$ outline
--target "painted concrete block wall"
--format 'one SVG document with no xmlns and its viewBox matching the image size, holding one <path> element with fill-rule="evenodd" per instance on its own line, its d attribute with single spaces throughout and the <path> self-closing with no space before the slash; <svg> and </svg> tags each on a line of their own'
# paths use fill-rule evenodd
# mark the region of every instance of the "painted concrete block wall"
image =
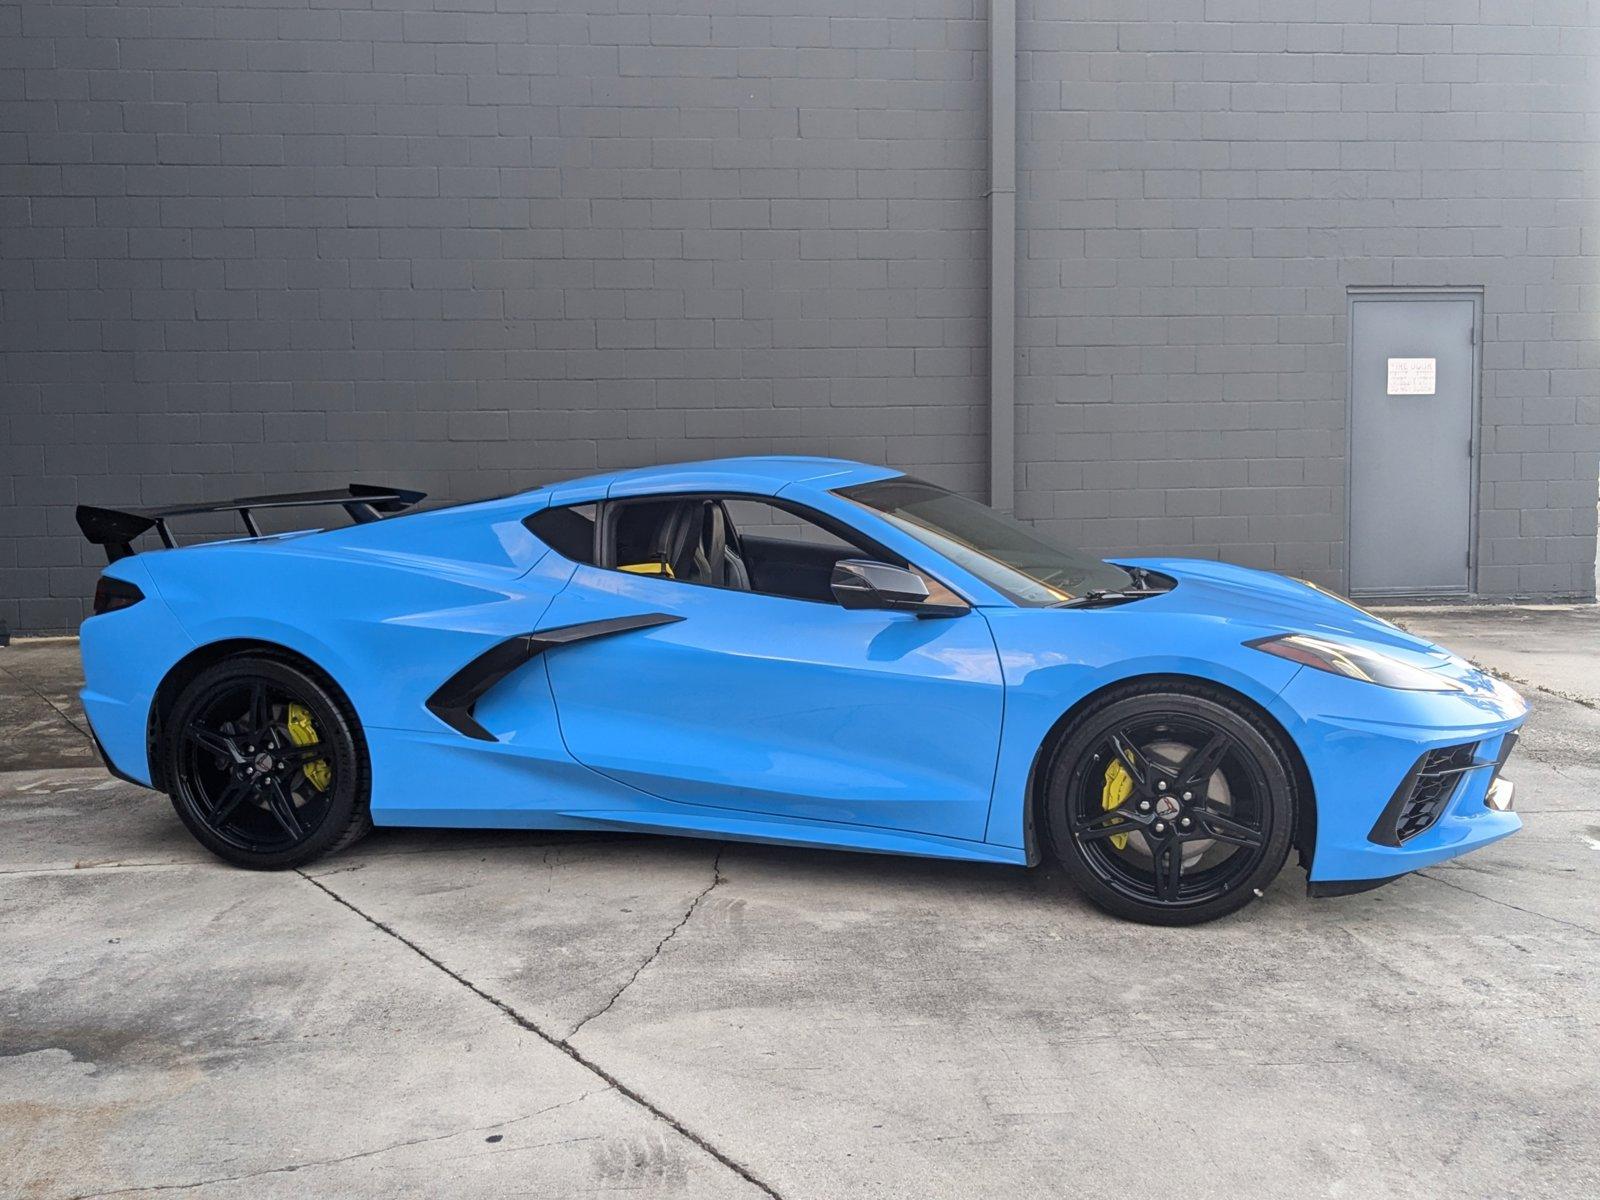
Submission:
<svg viewBox="0 0 1600 1200">
<path fill-rule="evenodd" d="M 1084 545 L 1207 553 L 1340 586 L 1344 582 L 1347 290 L 1359 287 L 1478 287 L 1485 297 L 1478 590 L 1487 595 L 1593 595 L 1600 380 L 1596 127 L 1597 44 L 1594 5 L 1556 0 L 1346 0 L 1138 0 L 1082 6 L 1023 0 L 1019 13 L 1019 512 Z"/>
<path fill-rule="evenodd" d="M 980 487 L 985 451 L 985 29 L 970 0 L 897 3 L 872 16 L 846 0 L 682 6 L 600 3 L 552 6 L 398 4 L 82 5 L 31 2 L 0 7 L 0 196 L 3 302 L 0 433 L 0 615 L 16 630 L 65 630 L 82 618 L 98 556 L 75 537 L 74 503 L 156 503 L 366 480 L 412 485 L 449 499 L 494 494 L 600 468 L 732 453 L 810 451 L 903 463 L 963 489 Z"/>
<path fill-rule="evenodd" d="M 81 617 L 98 562 L 71 525 L 75 502 L 146 503 L 367 480 L 412 484 L 447 499 L 489 494 L 592 469 L 722 453 L 808 450 L 889 461 L 981 496 L 986 466 L 985 5 L 975 0 L 707 0 L 695 6 L 577 0 L 535 13 L 504 3 L 278 6 L 27 3 L 0 5 L 0 616 L 16 631 L 68 630 Z M 1585 3 L 1153 0 L 1049 6 L 1023 0 L 1019 30 L 1019 511 L 1086 545 L 1213 554 L 1341 582 L 1345 291 L 1350 285 L 1451 283 L 1485 288 L 1483 591 L 1570 595 L 1592 586 L 1597 413 L 1593 17 Z"/>
</svg>

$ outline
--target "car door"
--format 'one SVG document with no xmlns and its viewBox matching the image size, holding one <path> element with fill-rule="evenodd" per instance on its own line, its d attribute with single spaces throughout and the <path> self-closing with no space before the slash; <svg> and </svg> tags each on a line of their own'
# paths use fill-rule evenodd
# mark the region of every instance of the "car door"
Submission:
<svg viewBox="0 0 1600 1200">
<path fill-rule="evenodd" d="M 784 554 L 784 526 L 747 527 L 754 571 L 728 567 L 724 586 L 688 581 L 693 548 L 673 547 L 670 531 L 657 543 L 638 530 L 630 537 L 610 542 L 597 565 L 581 565 L 540 624 L 547 628 L 629 617 L 657 616 L 663 623 L 557 648 L 546 655 L 561 728 L 570 753 L 592 769 L 668 801 L 764 814 L 772 818 L 865 825 L 975 841 L 984 836 L 1001 725 L 1003 681 L 989 625 L 978 610 L 940 619 L 880 610 L 849 610 L 817 596 L 817 572 L 840 556 L 875 557 L 846 542 L 830 552 L 824 538 L 788 538 L 804 546 Z M 655 516 L 678 528 L 663 497 L 654 496 Z M 615 500 L 607 507 L 612 530 L 628 519 Z M 736 554 L 741 532 L 730 519 L 726 535 Z M 764 577 L 789 594 L 759 592 Z"/>
</svg>

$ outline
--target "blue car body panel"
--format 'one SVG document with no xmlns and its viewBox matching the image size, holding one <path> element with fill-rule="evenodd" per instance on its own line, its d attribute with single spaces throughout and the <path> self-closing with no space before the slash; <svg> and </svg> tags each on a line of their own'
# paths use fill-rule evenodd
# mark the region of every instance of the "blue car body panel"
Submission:
<svg viewBox="0 0 1600 1200">
<path fill-rule="evenodd" d="M 160 595 L 143 557 L 120 560 L 105 573 L 131 583 L 145 593 L 147 600 L 119 612 L 85 620 L 80 631 L 80 651 L 85 669 L 85 685 L 79 696 L 94 733 L 111 765 L 126 777 L 147 785 L 152 782 L 147 744 L 151 706 L 157 686 L 173 665 L 197 646 Z"/>
<path fill-rule="evenodd" d="M 1316 853 L 1309 876 L 1313 882 L 1383 878 L 1428 866 L 1510 835 L 1522 826 L 1520 816 L 1485 806 L 1489 771 L 1470 772 L 1458 785 L 1446 809 L 1430 828 L 1396 848 L 1377 844 L 1367 837 L 1389 794 L 1423 751 L 1476 741 L 1479 759 L 1496 760 L 1504 737 L 1522 724 L 1527 708 L 1513 690 L 1454 657 L 1445 669 L 1475 690 L 1465 693 L 1392 691 L 1308 669 L 1297 675 L 1281 697 L 1280 719 L 1303 752 L 1318 799 Z M 1383 692 L 1381 702 L 1373 702 L 1373 691 Z"/>
<path fill-rule="evenodd" d="M 1173 591 L 1114 608 L 1026 609 L 837 490 L 898 473 L 842 460 L 770 457 L 651 468 L 575 480 L 510 497 L 342 528 L 146 552 L 111 564 L 106 573 L 139 586 L 147 600 L 83 623 L 84 706 L 111 765 L 142 783 L 152 779 L 147 743 L 157 688 L 183 659 L 239 640 L 281 646 L 316 663 L 350 699 L 367 733 L 375 823 L 419 826 L 630 829 L 1018 863 L 1037 855 L 1030 833 L 1030 792 L 1042 749 L 1074 707 L 1120 681 L 1153 675 L 1204 680 L 1233 690 L 1273 718 L 1301 756 L 1317 814 L 1311 881 L 1377 880 L 1429 865 L 1514 832 L 1520 818 L 1485 805 L 1490 771 L 1466 774 L 1436 824 L 1398 847 L 1368 837 L 1401 780 L 1426 750 L 1469 742 L 1491 760 L 1527 712 L 1516 692 L 1445 651 L 1298 581 L 1209 561 L 1119 558 L 1177 579 Z M 568 562 L 533 535 L 523 520 L 544 507 L 667 493 L 725 493 L 774 498 L 828 514 L 933 575 L 973 605 L 966 615 L 942 620 L 706 587 Z M 539 653 L 484 693 L 473 714 L 495 740 L 467 738 L 428 709 L 426 700 L 452 673 L 509 637 L 641 613 L 681 620 Z M 1397 691 L 1307 668 L 1246 646 L 1251 639 L 1295 631 L 1365 645 L 1455 680 L 1456 692 Z"/>
<path fill-rule="evenodd" d="M 581 566 L 550 612 L 550 624 L 558 626 L 650 611 L 683 617 L 677 624 L 560 649 L 545 656 L 567 747 L 578 760 L 604 774 L 668 801 L 854 826 L 869 826 L 983 842 L 1003 713 L 1003 687 L 995 644 L 984 619 L 938 620 L 711 588 Z M 479 720 L 514 723 L 517 712 L 501 704 Z"/>
</svg>

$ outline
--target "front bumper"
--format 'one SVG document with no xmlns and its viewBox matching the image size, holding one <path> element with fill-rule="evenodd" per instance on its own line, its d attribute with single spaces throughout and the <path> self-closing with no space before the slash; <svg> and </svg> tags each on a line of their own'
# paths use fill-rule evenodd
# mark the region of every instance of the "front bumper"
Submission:
<svg viewBox="0 0 1600 1200">
<path fill-rule="evenodd" d="M 1376 889 L 1411 872 L 1407 871 L 1396 875 L 1366 879 L 1332 880 L 1307 880 L 1307 895 L 1314 899 L 1337 898 Z M 1485 799 L 1486 806 L 1496 812 L 1509 814 L 1514 808 L 1514 784 L 1509 779 L 1497 778 L 1490 783 Z"/>
<path fill-rule="evenodd" d="M 1522 824 L 1512 807 L 1513 786 L 1499 774 L 1509 743 L 1526 717 L 1526 703 L 1509 687 L 1481 676 L 1472 691 L 1443 693 L 1395 691 L 1309 669 L 1297 675 L 1279 697 L 1297 713 L 1298 727 L 1292 730 L 1304 755 L 1317 801 L 1317 827 L 1309 874 L 1312 895 L 1365 889 L 1322 885 L 1378 885 L 1399 876 L 1474 850 L 1514 833 Z M 1393 832 L 1402 790 L 1427 752 L 1471 744 L 1474 767 L 1460 772 L 1427 828 L 1403 838 Z"/>
</svg>

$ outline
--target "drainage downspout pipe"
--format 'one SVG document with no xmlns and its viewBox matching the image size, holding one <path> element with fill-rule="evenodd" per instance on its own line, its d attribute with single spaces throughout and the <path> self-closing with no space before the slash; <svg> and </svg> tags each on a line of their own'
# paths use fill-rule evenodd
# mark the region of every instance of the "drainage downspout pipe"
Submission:
<svg viewBox="0 0 1600 1200">
<path fill-rule="evenodd" d="M 989 396 L 989 498 L 992 506 L 1007 513 L 1014 509 L 1016 490 L 1015 367 L 1016 289 L 1016 0 L 988 0 L 989 84 Z"/>
</svg>

